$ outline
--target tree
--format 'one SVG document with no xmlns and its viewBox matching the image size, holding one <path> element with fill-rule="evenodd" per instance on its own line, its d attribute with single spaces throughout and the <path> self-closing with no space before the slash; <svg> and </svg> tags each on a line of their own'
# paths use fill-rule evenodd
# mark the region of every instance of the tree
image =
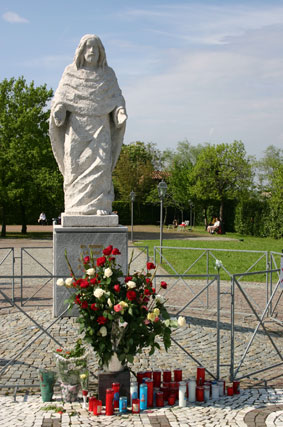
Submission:
<svg viewBox="0 0 283 427">
<path fill-rule="evenodd" d="M 53 92 L 47 89 L 45 84 L 36 88 L 33 81 L 28 85 L 24 78 L 20 76 L 17 80 L 13 78 L 9 80 L 5 79 L 0 83 L 0 165 L 1 169 L 0 184 L 1 204 L 3 208 L 3 214 L 2 235 L 5 235 L 5 208 L 9 202 L 20 205 L 22 216 L 22 232 L 26 233 L 26 212 L 28 207 L 38 206 L 38 200 L 43 199 L 47 201 L 54 198 L 54 194 L 61 194 L 62 180 L 54 160 L 48 135 L 48 124 L 49 112 L 46 107 L 47 102 L 51 99 Z"/>
<path fill-rule="evenodd" d="M 193 169 L 192 173 L 189 174 L 189 185 L 191 185 L 191 191 L 195 198 L 201 200 L 207 204 L 211 201 L 219 201 L 220 204 L 219 215 L 220 220 L 223 221 L 223 209 L 225 201 L 237 198 L 246 193 L 252 185 L 252 177 L 251 158 L 247 157 L 244 145 L 241 141 L 235 141 L 231 144 L 207 145 L 201 152 Z"/>
<path fill-rule="evenodd" d="M 257 173 L 258 183 L 258 187 L 260 192 L 267 192 L 271 191 L 273 180 L 274 175 L 278 169 L 283 163 L 283 150 L 272 145 L 269 145 L 265 151 L 263 158 L 256 162 Z"/>
<path fill-rule="evenodd" d="M 160 154 L 153 144 L 147 144 L 137 141 L 139 142 L 132 143 L 128 145 L 123 145 L 120 156 L 113 174 L 113 178 L 116 194 L 121 200 L 128 201 L 130 193 L 133 190 L 136 194 L 136 198 L 140 203 L 145 202 L 148 195 L 155 184 L 153 172 L 154 172 Z"/>
</svg>

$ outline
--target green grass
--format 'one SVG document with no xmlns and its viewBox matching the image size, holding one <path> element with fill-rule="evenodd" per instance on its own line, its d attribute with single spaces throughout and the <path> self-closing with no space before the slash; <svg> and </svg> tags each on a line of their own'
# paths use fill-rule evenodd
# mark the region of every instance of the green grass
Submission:
<svg viewBox="0 0 283 427">
<path fill-rule="evenodd" d="M 269 251 L 281 253 L 283 246 L 283 239 L 277 240 L 270 238 L 263 238 L 247 236 L 242 236 L 235 233 L 227 233 L 224 237 L 230 238 L 234 240 L 220 240 L 221 236 L 217 236 L 217 240 L 205 240 L 193 239 L 163 240 L 163 246 L 172 247 L 175 249 L 169 249 L 163 248 L 162 253 L 164 258 L 162 265 L 165 270 L 170 274 L 175 273 L 174 270 L 179 274 L 206 274 L 207 270 L 207 257 L 204 249 L 210 249 L 210 254 L 208 258 L 208 274 L 215 274 L 215 258 L 221 260 L 223 264 L 231 274 L 244 273 L 255 263 L 257 264 L 250 270 L 252 272 L 266 270 L 266 260 L 265 256 L 257 263 L 256 262 L 263 254 L 242 251 Z M 159 246 L 159 240 L 146 240 L 148 241 L 138 242 L 136 246 L 143 245 L 148 246 L 150 256 L 154 257 L 154 246 Z M 265 282 L 265 275 L 250 276 L 248 280 Z M 221 279 L 228 279 L 229 275 L 221 268 Z M 280 267 L 280 255 L 276 255 L 275 259 L 278 267 Z M 156 262 L 159 263 L 160 257 L 158 252 L 156 252 Z M 202 255 L 203 255 L 192 268 L 188 268 Z M 198 236 L 207 236 L 207 233 L 202 233 L 198 231 Z M 278 280 L 275 274 L 273 280 Z M 226 251 L 217 251 L 220 249 Z M 182 248 L 190 248 L 185 250 Z M 240 252 L 233 252 L 235 250 Z M 173 267 L 172 269 L 169 264 Z"/>
<path fill-rule="evenodd" d="M 7 232 L 5 237 L 1 237 L 0 235 L 0 240 L 3 239 L 3 240 L 12 239 L 18 239 L 47 240 L 52 240 L 53 236 L 53 233 L 51 232 L 45 231 L 47 232 L 29 232 L 25 234 L 23 234 L 19 232 Z"/>
</svg>

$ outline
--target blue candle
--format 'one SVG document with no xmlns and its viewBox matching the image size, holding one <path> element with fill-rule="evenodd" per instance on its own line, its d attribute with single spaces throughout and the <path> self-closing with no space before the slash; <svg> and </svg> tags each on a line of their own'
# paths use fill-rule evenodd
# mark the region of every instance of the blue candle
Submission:
<svg viewBox="0 0 283 427">
<path fill-rule="evenodd" d="M 146 410 L 147 408 L 147 385 L 144 383 L 140 385 L 140 410 Z"/>
</svg>

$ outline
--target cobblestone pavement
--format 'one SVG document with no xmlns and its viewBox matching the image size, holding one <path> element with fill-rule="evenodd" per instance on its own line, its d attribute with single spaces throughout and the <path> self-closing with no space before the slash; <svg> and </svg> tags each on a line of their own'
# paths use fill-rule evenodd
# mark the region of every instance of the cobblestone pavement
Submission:
<svg viewBox="0 0 283 427">
<path fill-rule="evenodd" d="M 189 404 L 184 408 L 174 406 L 155 409 L 145 411 L 138 415 L 127 414 L 110 416 L 101 415 L 97 417 L 82 408 L 82 404 L 78 402 L 72 404 L 62 403 L 59 396 L 55 396 L 53 403 L 42 403 L 40 396 L 27 394 L 17 395 L 15 399 L 11 396 L 0 397 L 0 418 L 1 426 L 10 427 L 30 427 L 105 426 L 127 426 L 132 427 L 145 426 L 164 427 L 168 426 L 177 427 L 193 426 L 198 427 L 229 426 L 233 427 L 254 426 L 283 426 L 283 390 L 273 389 L 242 390 L 240 395 L 229 397 L 223 397 L 218 400 L 211 400 L 203 404 Z M 55 412 L 54 405 L 63 411 L 62 415 Z"/>
<path fill-rule="evenodd" d="M 41 284 L 34 279 L 23 286 L 24 308 L 25 313 L 20 311 L 21 287 L 19 282 L 15 282 L 15 298 L 18 308 L 14 308 L 0 296 L 0 345 L 0 370 L 15 357 L 14 363 L 7 366 L 0 376 L 0 393 L 0 426 L 26 426 L 109 425 L 140 426 L 144 425 L 165 426 L 204 426 L 283 425 L 283 396 L 282 365 L 276 369 L 259 373 L 240 383 L 244 387 L 253 386 L 252 390 L 245 388 L 239 396 L 226 398 L 200 406 L 191 406 L 184 408 L 172 407 L 145 413 L 139 416 L 107 417 L 102 416 L 98 419 L 88 415 L 79 404 L 65 405 L 66 412 L 61 415 L 50 411 L 45 412 L 40 409 L 47 404 L 41 404 L 38 387 L 28 387 L 38 385 L 38 367 L 44 366 L 50 369 L 55 368 L 52 352 L 59 346 L 69 346 L 77 340 L 77 325 L 74 318 L 63 318 L 54 323 L 51 310 L 52 298 L 52 283 Z M 162 350 L 149 357 L 146 351 L 141 357 L 135 359 L 132 367 L 133 371 L 181 367 L 185 378 L 195 375 L 196 363 L 188 356 L 187 352 L 208 369 L 212 374 L 216 376 L 216 318 L 215 283 L 209 295 L 210 309 L 205 311 L 206 298 L 197 302 L 191 307 L 183 312 L 188 319 L 189 327 L 177 330 L 173 335 L 177 343 L 173 343 L 168 353 Z M 261 328 L 256 336 L 239 372 L 240 376 L 282 361 L 272 344 Z M 237 301 L 239 309 L 236 316 L 235 341 L 235 366 L 240 363 L 247 344 L 250 340 L 256 324 L 240 297 Z M 43 275 L 45 270 L 52 271 L 52 242 L 41 242 L 41 249 L 31 246 L 24 254 L 26 272 Z M 229 382 L 230 344 L 229 301 L 224 294 L 221 303 L 221 312 L 220 347 L 221 377 Z M 192 291 L 197 292 L 204 284 L 200 282 L 180 282 L 174 286 L 175 280 L 170 280 L 168 298 L 173 313 L 177 313 L 185 303 Z M 259 313 L 264 307 L 261 298 L 265 291 L 258 284 L 243 284 L 257 304 Z M 273 323 L 265 325 L 269 329 L 273 340 L 279 350 L 283 350 L 282 330 Z M 94 356 L 90 353 L 89 366 L 92 374 L 91 383 L 94 391 L 97 384 L 96 374 L 98 367 Z M 145 253 L 141 255 L 136 250 L 132 270 L 144 269 L 146 258 Z M 1 283 L 1 289 L 11 297 L 11 283 Z M 0 268 L 0 275 L 9 274 L 4 263 Z M 16 385 L 20 386 L 15 403 L 13 397 L 13 392 Z M 53 338 L 41 332 L 39 325 L 48 330 Z M 262 389 L 254 388 L 266 384 L 275 388 Z M 229 290 L 229 284 L 224 284 L 223 293 Z M 38 257 L 44 261 L 44 267 L 37 262 Z M 158 269 L 158 274 L 166 274 L 162 269 Z M 19 246 L 16 250 L 16 257 L 20 254 Z M 34 292 L 38 293 L 28 301 Z M 58 395 L 56 404 L 60 404 Z"/>
</svg>

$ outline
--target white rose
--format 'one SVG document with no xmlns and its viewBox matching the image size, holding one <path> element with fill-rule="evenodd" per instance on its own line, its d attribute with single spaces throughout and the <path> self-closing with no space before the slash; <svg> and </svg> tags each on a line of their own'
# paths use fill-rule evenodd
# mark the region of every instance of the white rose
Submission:
<svg viewBox="0 0 283 427">
<path fill-rule="evenodd" d="M 128 281 L 127 284 L 128 288 L 131 289 L 136 288 L 136 283 L 132 281 Z"/>
<path fill-rule="evenodd" d="M 103 289 L 99 288 L 95 289 L 95 290 L 93 294 L 95 297 L 99 299 L 104 295 L 105 291 Z"/>
<path fill-rule="evenodd" d="M 165 301 L 165 299 L 162 295 L 158 294 L 157 293 L 155 300 L 161 304 L 163 304 Z"/>
<path fill-rule="evenodd" d="M 185 317 L 181 316 L 178 318 L 178 325 L 181 327 L 186 326 L 186 321 Z"/>
<path fill-rule="evenodd" d="M 73 280 L 72 278 L 68 278 L 65 280 L 65 284 L 67 287 L 71 287 L 72 286 Z"/>
<path fill-rule="evenodd" d="M 110 298 L 108 298 L 107 302 L 109 307 L 111 308 L 113 304 L 112 303 Z"/>
<path fill-rule="evenodd" d="M 86 274 L 89 276 L 94 276 L 95 274 L 95 269 L 93 268 L 89 268 L 91 269 L 86 270 Z"/>
<path fill-rule="evenodd" d="M 98 333 L 103 337 L 105 337 L 107 334 L 107 328 L 104 326 L 102 326 L 99 331 Z"/>
<path fill-rule="evenodd" d="M 106 268 L 104 271 L 104 278 L 108 278 L 112 276 L 113 272 L 112 272 L 111 268 Z"/>
<path fill-rule="evenodd" d="M 64 279 L 60 278 L 61 279 L 58 279 L 56 283 L 58 287 L 59 286 L 64 286 L 65 284 L 65 283 Z"/>
<path fill-rule="evenodd" d="M 215 268 L 219 269 L 224 266 L 223 265 L 223 264 L 221 260 L 216 259 L 215 264 Z"/>
</svg>

